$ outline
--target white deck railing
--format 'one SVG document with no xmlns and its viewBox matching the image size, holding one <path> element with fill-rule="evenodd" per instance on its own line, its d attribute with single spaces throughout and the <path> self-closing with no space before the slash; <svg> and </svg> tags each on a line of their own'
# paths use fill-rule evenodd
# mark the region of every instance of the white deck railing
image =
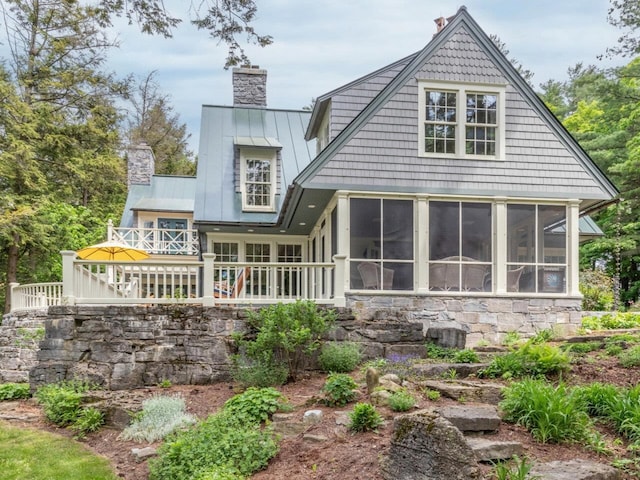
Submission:
<svg viewBox="0 0 640 480">
<path fill-rule="evenodd" d="M 11 292 L 11 311 L 28 310 L 33 310 L 45 308 L 54 305 L 62 305 L 62 300 L 63 286 L 62 282 L 49 282 L 51 283 L 28 284 L 22 285 L 15 283 L 10 284 Z"/>
<path fill-rule="evenodd" d="M 198 234 L 197 230 L 191 229 L 169 229 L 147 228 L 127 228 L 113 227 L 111 223 L 108 226 L 108 240 L 126 244 L 134 248 L 142 249 L 151 254 L 176 255 L 189 255 L 194 256 L 199 254 L 199 247 Z"/>
</svg>

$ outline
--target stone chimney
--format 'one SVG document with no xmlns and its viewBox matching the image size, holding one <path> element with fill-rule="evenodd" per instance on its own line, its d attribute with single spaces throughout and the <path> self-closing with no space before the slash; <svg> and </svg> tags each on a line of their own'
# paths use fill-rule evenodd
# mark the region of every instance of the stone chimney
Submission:
<svg viewBox="0 0 640 480">
<path fill-rule="evenodd" d="M 266 107 L 267 103 L 266 94 L 267 71 L 256 66 L 244 66 L 239 68 L 233 68 L 232 72 L 233 78 L 233 106 L 241 106 Z"/>
<path fill-rule="evenodd" d="M 446 21 L 444 17 L 440 17 L 434 20 L 434 21 L 436 24 L 437 29 L 436 34 L 440 32 L 445 26 L 446 25 Z"/>
<path fill-rule="evenodd" d="M 127 184 L 129 188 L 132 185 L 151 185 L 151 179 L 155 172 L 155 158 L 151 147 L 144 143 L 137 145 L 132 145 L 127 148 L 127 169 L 128 173 Z"/>
</svg>

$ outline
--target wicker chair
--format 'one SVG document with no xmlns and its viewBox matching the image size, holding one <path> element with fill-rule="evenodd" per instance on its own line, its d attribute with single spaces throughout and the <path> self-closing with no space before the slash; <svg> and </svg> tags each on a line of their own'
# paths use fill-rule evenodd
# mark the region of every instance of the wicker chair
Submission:
<svg viewBox="0 0 640 480">
<path fill-rule="evenodd" d="M 357 267 L 362 280 L 364 289 L 375 289 L 380 290 L 380 265 L 372 262 L 360 262 Z M 393 285 L 394 269 L 384 268 L 382 270 L 382 286 L 384 290 L 388 290 L 392 289 Z"/>
</svg>

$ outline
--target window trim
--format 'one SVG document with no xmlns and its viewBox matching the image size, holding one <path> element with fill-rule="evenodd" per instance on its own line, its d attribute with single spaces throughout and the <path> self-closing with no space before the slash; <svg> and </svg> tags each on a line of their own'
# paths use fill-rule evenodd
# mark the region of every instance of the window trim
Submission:
<svg viewBox="0 0 640 480">
<path fill-rule="evenodd" d="M 242 200 L 242 210 L 250 212 L 276 212 L 275 200 L 277 184 L 277 154 L 276 150 L 266 149 L 254 149 L 240 148 L 240 189 Z M 247 162 L 250 160 L 258 160 L 269 161 L 270 165 L 270 186 L 269 205 L 263 205 L 257 206 L 248 204 L 247 199 L 247 191 L 246 187 L 247 183 L 246 175 L 247 171 Z"/>
<path fill-rule="evenodd" d="M 418 81 L 418 156 L 433 158 L 459 158 L 475 160 L 504 160 L 505 156 L 506 90 L 506 85 L 477 83 L 472 84 L 468 83 L 463 84 L 459 83 L 438 81 Z M 456 118 L 455 127 L 456 131 L 455 146 L 456 153 L 425 152 L 425 136 L 424 127 L 427 122 L 426 117 L 426 92 L 432 90 L 456 94 Z M 467 94 L 489 94 L 497 96 L 497 107 L 496 140 L 495 155 L 487 155 L 467 154 L 465 146 L 466 132 L 466 126 L 471 124 L 466 123 L 466 100 Z"/>
</svg>

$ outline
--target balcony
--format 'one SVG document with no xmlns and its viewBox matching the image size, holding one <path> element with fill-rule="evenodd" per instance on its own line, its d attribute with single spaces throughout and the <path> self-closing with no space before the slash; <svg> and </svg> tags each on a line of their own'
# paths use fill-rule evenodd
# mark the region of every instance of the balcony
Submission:
<svg viewBox="0 0 640 480">
<path fill-rule="evenodd" d="M 146 260 L 138 262 L 110 262 L 79 260 L 74 251 L 63 252 L 63 283 L 28 285 L 11 284 L 12 311 L 39 309 L 54 305 L 90 304 L 97 305 L 114 305 L 201 304 L 206 306 L 223 305 L 262 305 L 306 299 L 313 300 L 317 303 L 344 306 L 344 279 L 346 257 L 336 257 L 336 263 L 215 263 L 215 254 L 203 254 L 203 261 L 187 261 L 183 262 Z"/>
<path fill-rule="evenodd" d="M 147 228 L 128 228 L 114 227 L 109 220 L 107 240 L 122 243 L 132 247 L 144 250 L 150 254 L 161 255 L 176 255 L 199 256 L 200 250 L 197 230 L 193 229 L 169 229 Z"/>
</svg>

